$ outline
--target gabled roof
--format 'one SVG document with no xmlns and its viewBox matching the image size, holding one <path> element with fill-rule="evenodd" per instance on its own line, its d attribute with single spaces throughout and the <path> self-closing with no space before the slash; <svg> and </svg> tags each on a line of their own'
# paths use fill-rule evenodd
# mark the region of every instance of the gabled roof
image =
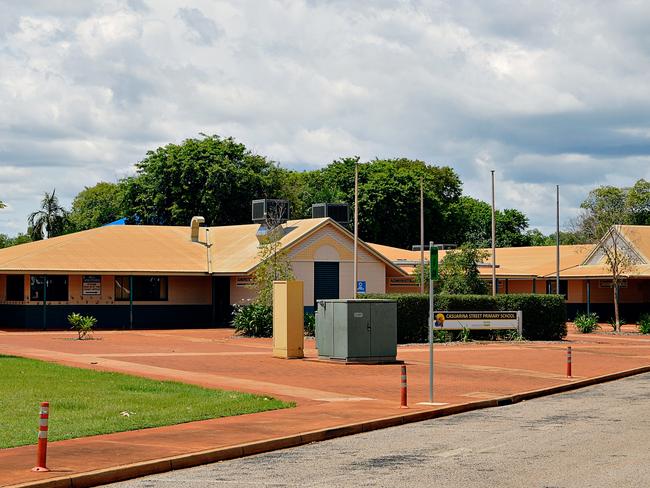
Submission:
<svg viewBox="0 0 650 488">
<path fill-rule="evenodd" d="M 496 275 L 501 278 L 524 278 L 543 277 L 555 273 L 556 267 L 556 246 L 532 246 L 526 247 L 496 248 Z M 393 263 L 399 266 L 408 273 L 412 272 L 415 266 L 420 261 L 420 252 L 402 249 L 376 244 L 368 244 L 383 254 L 393 260 Z M 566 245 L 560 247 L 560 271 L 570 269 L 580 264 L 593 246 L 589 245 Z M 491 276 L 491 249 L 485 249 L 489 254 L 488 258 L 479 267 L 480 274 L 484 276 Z M 441 262 L 448 251 L 440 250 L 438 256 Z M 425 251 L 425 262 L 428 262 L 429 253 Z"/>
<path fill-rule="evenodd" d="M 208 274 L 208 252 L 210 253 L 211 273 L 223 275 L 249 274 L 259 263 L 259 244 L 256 234 L 259 224 L 240 225 L 200 228 L 199 242 L 191 242 L 189 226 L 147 226 L 143 225 L 107 226 L 16 246 L 0 250 L 0 272 L 33 273 L 165 274 Z M 332 226 L 351 240 L 352 234 L 329 218 L 290 220 L 285 226 L 286 231 L 280 242 L 283 249 L 288 250 L 324 226 Z M 400 275 L 405 274 L 388 259 L 359 240 L 359 247 L 372 254 Z M 209 235 L 210 246 L 206 245 L 206 235 Z"/>
</svg>

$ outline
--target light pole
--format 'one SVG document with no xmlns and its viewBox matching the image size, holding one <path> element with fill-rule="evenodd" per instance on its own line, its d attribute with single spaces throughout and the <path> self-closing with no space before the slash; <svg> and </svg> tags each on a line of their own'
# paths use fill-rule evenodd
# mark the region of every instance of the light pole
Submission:
<svg viewBox="0 0 650 488">
<path fill-rule="evenodd" d="M 495 210 L 495 170 L 491 170 L 492 194 L 492 209 L 491 216 L 492 220 L 491 225 L 492 251 L 492 295 L 495 296 L 497 291 L 496 286 L 496 233 Z"/>
<path fill-rule="evenodd" d="M 556 293 L 559 294 L 560 292 L 560 228 L 559 224 L 560 214 L 560 205 L 559 201 L 560 195 L 559 185 L 556 185 Z"/>
<path fill-rule="evenodd" d="M 420 194 L 420 269 L 420 281 L 421 279 L 420 287 L 420 291 L 423 295 L 425 290 L 424 275 L 425 277 L 424 268 L 424 204 L 423 181 L 423 177 L 421 177 Z"/>
<path fill-rule="evenodd" d="M 358 255 L 358 158 L 355 162 L 355 169 L 354 192 L 354 239 L 353 262 L 353 298 L 356 299 L 357 297 L 357 291 L 358 269 L 357 263 Z"/>
</svg>

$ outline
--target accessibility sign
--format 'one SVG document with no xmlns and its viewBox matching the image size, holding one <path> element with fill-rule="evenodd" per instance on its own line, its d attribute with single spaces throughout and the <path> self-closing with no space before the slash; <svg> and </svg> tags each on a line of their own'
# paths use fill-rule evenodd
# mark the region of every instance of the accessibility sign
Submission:
<svg viewBox="0 0 650 488">
<path fill-rule="evenodd" d="M 357 294 L 366 294 L 366 289 L 367 289 L 365 280 L 361 281 L 357 281 Z"/>
</svg>

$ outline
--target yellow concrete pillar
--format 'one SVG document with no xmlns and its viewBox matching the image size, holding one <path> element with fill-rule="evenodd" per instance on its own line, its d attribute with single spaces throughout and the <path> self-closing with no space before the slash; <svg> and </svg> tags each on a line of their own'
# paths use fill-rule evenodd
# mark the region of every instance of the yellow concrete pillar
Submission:
<svg viewBox="0 0 650 488">
<path fill-rule="evenodd" d="M 304 336 L 304 306 L 303 281 L 274 281 L 273 286 L 273 357 L 289 359 L 290 358 L 303 358 Z"/>
</svg>

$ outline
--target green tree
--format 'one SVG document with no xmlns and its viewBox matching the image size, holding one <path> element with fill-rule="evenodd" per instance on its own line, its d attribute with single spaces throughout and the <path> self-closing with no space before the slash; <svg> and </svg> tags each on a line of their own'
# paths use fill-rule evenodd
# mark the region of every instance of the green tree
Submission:
<svg viewBox="0 0 650 488">
<path fill-rule="evenodd" d="M 79 231 L 98 227 L 114 221 L 122 217 L 124 213 L 123 206 L 123 199 L 124 187 L 118 184 L 105 182 L 101 182 L 91 187 L 86 187 L 74 198 L 69 216 L 70 231 Z"/>
<path fill-rule="evenodd" d="M 451 206 L 450 231 L 451 236 L 447 242 L 459 244 L 469 244 L 475 247 L 491 247 L 491 206 L 487 203 L 468 196 L 463 196 Z M 505 209 L 495 211 L 496 231 L 496 247 L 515 247 L 532 245 L 533 241 L 540 236 L 528 233 L 528 219 L 521 211 L 514 209 Z"/>
<path fill-rule="evenodd" d="M 264 157 L 252 153 L 243 145 L 230 138 L 202 135 L 201 139 L 187 139 L 180 145 L 170 144 L 147 153 L 147 157 L 136 165 L 138 175 L 123 180 L 125 208 L 129 222 L 166 225 L 187 225 L 193 215 L 205 216 L 207 225 L 224 225 L 249 223 L 251 213 L 251 199 L 277 197 L 282 189 L 282 180 L 286 172 Z"/>
<path fill-rule="evenodd" d="M 440 276 L 440 283 L 439 288 L 441 293 L 456 294 L 486 294 L 488 291 L 487 283 L 481 279 L 478 267 L 478 264 L 484 261 L 488 256 L 488 252 L 470 245 L 464 245 L 457 249 L 448 251 L 440 264 L 439 274 Z"/>
<path fill-rule="evenodd" d="M 285 209 L 277 206 L 274 213 L 267 214 L 264 228 L 267 233 L 261 237 L 258 252 L 260 262 L 253 272 L 253 287 L 257 290 L 256 304 L 269 307 L 273 307 L 273 281 L 292 280 L 294 276 L 288 254 L 282 247 L 281 240 L 285 231 L 281 219 Z"/>
<path fill-rule="evenodd" d="M 637 225 L 650 225 L 650 183 L 644 179 L 639 179 L 627 194 L 625 203 L 629 213 L 629 223 Z"/>
<path fill-rule="evenodd" d="M 5 208 L 6 206 L 6 204 L 0 200 L 0 209 Z"/>
<path fill-rule="evenodd" d="M 426 235 L 425 240 L 434 239 L 437 243 L 446 238 L 446 224 L 449 216 L 448 206 L 461 196 L 461 181 L 452 168 L 429 165 L 422 161 L 405 159 L 378 159 L 362 164 L 357 156 L 336 160 L 323 169 L 307 172 L 302 176 L 301 197 L 306 218 L 312 204 L 323 202 L 354 204 L 354 179 L 355 165 L 359 164 L 359 234 L 363 240 L 399 247 L 408 247 L 420 241 L 420 180 L 424 181 L 425 223 Z"/>
<path fill-rule="evenodd" d="M 31 240 L 41 240 L 46 236 L 49 238 L 58 236 L 63 234 L 65 230 L 67 221 L 67 211 L 60 205 L 55 188 L 51 193 L 45 192 L 42 200 L 40 209 L 30 214 L 28 218 L 28 227 Z"/>
<path fill-rule="evenodd" d="M 33 241 L 32 240 L 29 235 L 20 233 L 14 237 L 10 237 L 5 234 L 0 234 L 0 248 L 4 248 L 29 242 Z"/>
</svg>

